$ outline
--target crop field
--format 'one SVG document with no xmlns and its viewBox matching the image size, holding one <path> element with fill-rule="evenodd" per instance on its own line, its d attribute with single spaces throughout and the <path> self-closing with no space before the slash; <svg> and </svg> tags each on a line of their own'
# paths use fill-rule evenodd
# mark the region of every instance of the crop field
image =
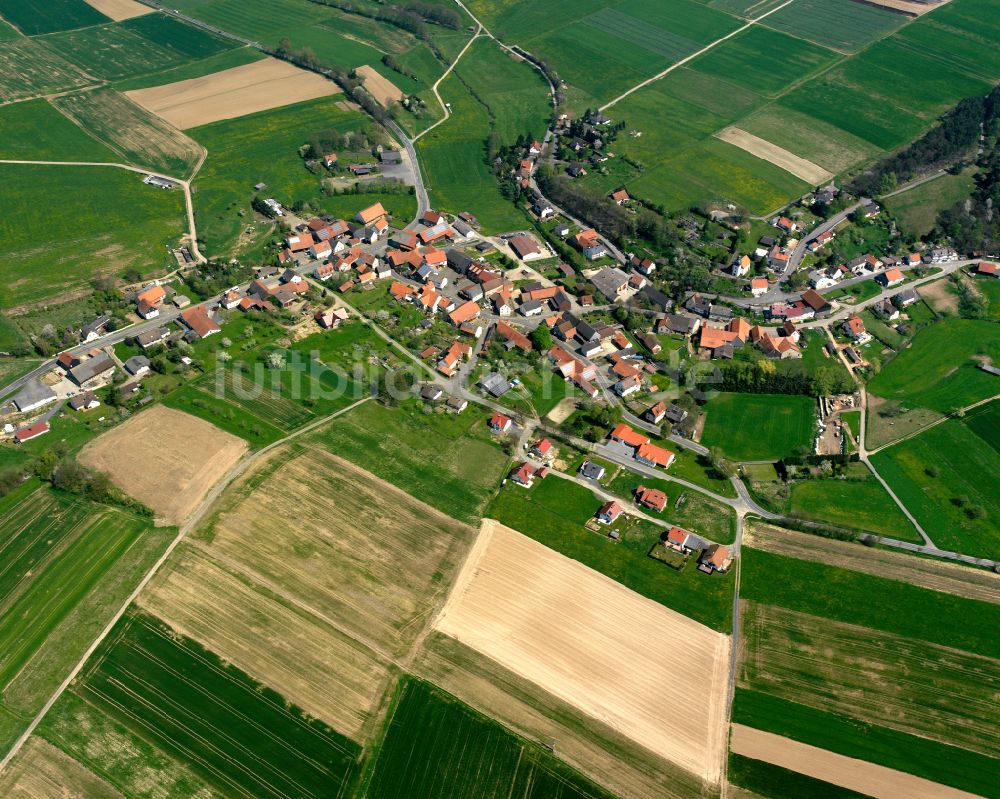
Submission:
<svg viewBox="0 0 1000 799">
<path fill-rule="evenodd" d="M 122 23 L 122 27 L 140 35 L 143 39 L 175 52 L 187 59 L 203 59 L 233 48 L 238 45 L 231 40 L 225 39 L 164 14 L 155 13 L 137 17 Z"/>
<path fill-rule="evenodd" d="M 1000 603 L 1000 575 L 942 560 L 915 558 L 903 552 L 863 547 L 855 543 L 836 540 L 780 528 L 760 522 L 753 522 L 745 532 L 744 543 L 757 549 L 794 558 L 819 562 L 845 569 L 910 583 L 924 588 L 988 602 Z"/>
<path fill-rule="evenodd" d="M 996 438 L 1000 423 L 1000 403 L 994 402 L 971 411 L 964 419 L 952 419 L 872 456 L 874 465 L 939 547 L 995 559 L 1000 557 L 1000 540 L 997 535 L 997 525 L 1000 518 L 1000 498 L 983 476 L 994 473 L 1000 464 L 1000 453 Z"/>
<path fill-rule="evenodd" d="M 735 799 L 759 799 L 764 796 L 773 799 L 796 799 L 803 796 L 815 797 L 813 799 L 865 799 L 862 794 L 762 761 L 738 755 L 731 751 L 729 756 L 727 774 L 729 782 L 728 794 Z M 745 0 L 735 0 L 735 2 L 745 2 Z"/>
<path fill-rule="evenodd" d="M 199 418 L 161 405 L 155 405 L 93 440 L 79 454 L 80 463 L 108 474 L 116 485 L 151 508 L 159 518 L 173 524 L 180 524 L 191 514 L 216 483 L 240 460 L 248 448 L 245 441 L 221 430 Z M 156 447 L 147 445 L 153 440 L 159 441 Z"/>
<path fill-rule="evenodd" d="M 1000 363 L 1000 327 L 990 322 L 975 320 L 952 319 L 943 321 L 917 332 L 910 346 L 888 363 L 869 383 L 869 391 L 877 396 L 903 403 L 909 407 L 919 406 L 946 413 L 993 395 L 997 390 L 995 377 L 976 368 L 976 356 L 987 356 Z"/>
<path fill-rule="evenodd" d="M 0 0 L 0 14 L 27 36 L 100 24 L 110 20 L 83 0 Z"/>
<path fill-rule="evenodd" d="M 93 81 L 77 67 L 39 40 L 23 38 L 9 41 L 0 41 L 0 102 L 10 102 L 77 88 L 88 84 Z"/>
<path fill-rule="evenodd" d="M 114 88 L 122 92 L 126 92 L 169 84 L 202 77 L 264 59 L 266 56 L 258 50 L 245 46 L 225 51 L 196 61 L 190 61 L 162 71 L 129 78 L 115 82 Z"/>
<path fill-rule="evenodd" d="M 477 522 L 501 479 L 508 462 L 507 457 L 489 436 L 486 423 L 487 415 L 472 406 L 458 416 L 425 414 L 420 405 L 409 403 L 393 410 L 369 401 L 311 435 L 312 440 L 454 518 L 469 522 Z"/>
<path fill-rule="evenodd" d="M 201 146 L 160 118 L 151 114 L 112 88 L 99 90 L 67 94 L 53 100 L 55 105 L 83 128 L 112 148 L 125 162 L 183 179 L 189 177 L 202 155 Z"/>
<path fill-rule="evenodd" d="M 277 427 L 257 417 L 248 411 L 193 385 L 188 384 L 166 396 L 162 402 L 169 407 L 199 417 L 223 430 L 246 440 L 251 447 L 255 449 L 277 441 L 285 436 L 285 432 Z"/>
<path fill-rule="evenodd" d="M 478 711 L 498 721 L 521 737 L 530 741 L 558 741 L 559 759 L 617 796 L 638 799 L 685 799 L 699 794 L 703 784 L 700 779 L 647 750 L 636 747 L 630 739 L 603 722 L 582 713 L 571 705 L 453 638 L 437 633 L 430 633 L 410 670 Z"/>
<path fill-rule="evenodd" d="M 61 681 L 166 542 L 166 535 L 151 531 L 146 521 L 84 501 L 55 493 L 30 482 L 4 498 L 0 506 L 0 689 L 4 701 L 0 709 L 0 745 L 8 745 Z"/>
<path fill-rule="evenodd" d="M 611 799 L 611 795 L 569 769 L 536 744 L 518 738 L 494 721 L 479 714 L 424 682 L 407 677 L 403 682 L 400 696 L 391 716 L 371 781 L 364 795 L 367 799 L 433 799 L 437 797 L 461 795 L 478 799 Z"/>
<path fill-rule="evenodd" d="M 117 799 L 121 796 L 112 786 L 64 753 L 41 738 L 31 736 L 16 758 L 0 776 L 0 793 L 8 799 L 44 799 L 55 796 L 82 797 L 89 799 Z"/>
<path fill-rule="evenodd" d="M 892 33 L 908 20 L 904 15 L 851 0 L 796 0 L 792 4 L 768 16 L 763 24 L 767 26 L 845 53 L 857 52 L 877 40 Z"/>
<path fill-rule="evenodd" d="M 1000 605 L 931 590 L 891 579 L 745 547 L 741 550 L 742 564 L 741 595 L 750 600 L 953 648 L 1000 660 L 1000 644 L 984 632 L 1000 617 Z M 951 623 L 956 617 L 980 618 L 978 625 L 956 625 Z M 909 610 L 904 614 L 897 612 L 901 606 Z M 815 590 L 821 584 L 824 591 Z"/>
<path fill-rule="evenodd" d="M 728 632 L 731 624 L 732 581 L 723 575 L 711 579 L 691 567 L 676 572 L 648 556 L 649 551 L 659 539 L 661 528 L 651 524 L 642 524 L 627 530 L 618 543 L 583 527 L 602 503 L 587 489 L 570 481 L 546 479 L 528 491 L 516 485 L 508 485 L 502 489 L 486 513 L 491 517 L 531 537 L 548 547 L 613 579 L 635 592 L 683 614 L 713 629 Z M 668 497 L 678 492 L 667 487 Z"/>
<path fill-rule="evenodd" d="M 172 67 L 187 59 L 177 52 L 145 39 L 122 24 L 112 24 L 52 34 L 43 39 L 46 45 L 55 50 L 89 74 L 100 79 L 115 80 Z"/>
<path fill-rule="evenodd" d="M 11 104 L 0 108 L 0 127 L 4 132 L 0 145 L 0 158 L 16 160 L 74 160 L 108 162 L 117 160 L 119 156 L 104 145 L 85 133 L 44 99 L 38 99 Z"/>
<path fill-rule="evenodd" d="M 719 780 L 724 743 L 722 729 L 723 704 L 713 699 L 721 695 L 728 653 L 728 637 L 636 594 L 620 584 L 492 520 L 485 520 L 475 545 L 434 628 L 497 660 L 500 664 L 623 733 L 645 747 L 711 783 Z M 704 701 L 692 702 L 687 687 L 670 679 L 669 674 L 699 674 L 704 690 Z"/>
<path fill-rule="evenodd" d="M 226 368 L 199 382 L 199 387 L 222 401 L 238 406 L 255 418 L 259 418 L 269 425 L 287 431 L 294 429 L 312 421 L 315 417 L 311 411 L 284 394 L 280 382 L 249 380 L 232 369 Z M 220 389 L 218 381 L 220 374 L 224 381 Z"/>
<path fill-rule="evenodd" d="M 762 460 L 776 460 L 793 452 L 797 447 L 810 446 L 814 430 L 815 404 L 811 397 L 787 395 L 720 393 L 705 405 L 707 416 L 701 443 L 708 447 L 719 447 L 727 457 L 739 461 Z"/>
<path fill-rule="evenodd" d="M 740 667 L 739 686 L 828 712 L 855 718 L 866 724 L 889 728 L 995 758 L 1000 756 L 997 709 L 991 699 L 1000 689 L 1000 661 L 905 637 L 770 606 L 750 603 L 744 617 L 745 648 Z"/>
<path fill-rule="evenodd" d="M 232 248 L 245 224 L 239 212 L 249 215 L 254 184 L 266 182 L 269 194 L 290 207 L 297 199 L 310 200 L 320 195 L 319 179 L 306 170 L 297 150 L 316 132 L 334 128 L 342 131 L 358 130 L 366 121 L 358 112 L 345 111 L 338 107 L 336 97 L 302 103 L 191 129 L 187 134 L 209 151 L 209 156 L 195 182 L 194 201 L 200 233 L 211 253 L 223 252 Z M 358 208 L 376 200 L 358 196 Z"/>
<path fill-rule="evenodd" d="M 141 176 L 118 169 L 95 167 L 0 165 L 0 177 L 6 189 L 0 195 L 0 306 L 7 308 L 60 295 L 87 285 L 96 276 L 118 273 L 132 266 L 147 275 L 166 267 L 168 255 L 164 246 L 177 240 L 183 230 L 183 199 L 180 193 L 160 190 L 143 184 Z M 74 220 L 71 225 L 53 226 L 52 219 Z"/>
<path fill-rule="evenodd" d="M 266 799 L 292 796 L 313 797 L 343 796 L 360 751 L 357 745 L 287 703 L 284 699 L 190 640 L 183 639 L 153 617 L 128 616 L 91 662 L 74 692 L 136 733 L 151 740 L 164 751 L 187 762 L 208 781 L 227 794 L 249 795 Z"/>
</svg>

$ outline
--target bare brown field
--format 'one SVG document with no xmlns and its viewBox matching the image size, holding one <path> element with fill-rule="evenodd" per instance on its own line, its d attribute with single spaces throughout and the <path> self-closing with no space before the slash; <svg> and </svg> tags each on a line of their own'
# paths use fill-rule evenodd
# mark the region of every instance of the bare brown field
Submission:
<svg viewBox="0 0 1000 799">
<path fill-rule="evenodd" d="M 618 583 L 493 520 L 484 520 L 480 535 L 434 627 L 455 638 L 671 762 L 712 783 L 719 782 L 724 751 L 724 701 L 730 639 L 631 591 Z"/>
<path fill-rule="evenodd" d="M 367 65 L 356 68 L 355 72 L 362 77 L 364 87 L 382 106 L 387 108 L 394 103 L 400 101 L 405 98 L 405 94 L 388 79 Z"/>
<path fill-rule="evenodd" d="M 760 137 L 735 127 L 728 127 L 714 135 L 720 139 L 785 170 L 808 183 L 816 185 L 829 180 L 834 176 L 822 167 Z"/>
<path fill-rule="evenodd" d="M 865 433 L 866 441 L 866 448 L 870 451 L 896 441 L 909 434 L 921 430 L 934 422 L 944 418 L 942 414 L 925 408 L 914 408 L 891 417 L 883 417 L 878 412 L 878 408 L 886 404 L 885 399 L 869 394 L 868 399 L 869 408 Z"/>
<path fill-rule="evenodd" d="M 731 749 L 734 753 L 769 763 L 880 799 L 977 799 L 972 794 L 875 764 L 837 754 L 770 733 L 736 724 L 732 726 Z"/>
<path fill-rule="evenodd" d="M 560 424 L 571 416 L 577 406 L 577 401 L 572 398 L 567 398 L 562 400 L 547 414 L 546 418 L 556 424 Z"/>
<path fill-rule="evenodd" d="M 407 652 L 440 605 L 475 532 L 364 470 L 321 449 L 297 447 L 263 481 L 248 475 L 209 531 L 211 555 L 254 579 L 280 587 L 283 595 L 309 606 L 315 614 L 335 620 L 339 628 L 375 651 L 397 656 Z"/>
<path fill-rule="evenodd" d="M 248 576 L 234 574 L 200 548 L 188 546 L 178 552 L 139 598 L 139 605 L 183 634 L 194 639 L 346 736 L 363 741 L 373 711 L 390 680 L 390 669 L 368 649 L 338 631 L 330 620 L 321 618 L 300 605 L 293 605 L 269 586 L 256 583 Z"/>
<path fill-rule="evenodd" d="M 130 163 L 182 178 L 188 177 L 204 151 L 197 143 L 159 117 L 149 112 L 111 88 L 63 95 L 53 99 L 52 104 L 84 129 L 92 131 L 118 152 Z"/>
<path fill-rule="evenodd" d="M 0 795 L 8 799 L 123 799 L 123 795 L 85 767 L 43 739 L 33 736 L 28 741 L 17 756 L 0 776 Z"/>
<path fill-rule="evenodd" d="M 246 442 L 197 417 L 157 404 L 88 443 L 80 452 L 79 461 L 85 465 L 108 474 L 114 484 L 152 509 L 158 520 L 168 524 L 179 524 L 189 517 L 212 488 L 247 452 Z"/>
<path fill-rule="evenodd" d="M 903 553 L 864 547 L 858 544 L 830 539 L 790 530 L 759 522 L 750 522 L 744 536 L 744 543 L 762 550 L 801 559 L 814 561 L 913 584 L 929 589 L 977 600 L 1000 603 L 1000 575 L 983 570 L 943 561 L 919 558 Z"/>
<path fill-rule="evenodd" d="M 88 4 L 114 21 L 119 21 L 133 18 L 154 12 L 153 8 L 131 0 L 84 0 Z"/>
<path fill-rule="evenodd" d="M 932 308 L 936 313 L 947 315 L 957 315 L 959 299 L 957 292 L 952 289 L 952 285 L 946 277 L 920 286 L 917 290 L 920 295 Z"/>
<path fill-rule="evenodd" d="M 221 120 L 234 118 L 291 104 L 339 93 L 339 89 L 332 81 L 274 58 L 265 59 L 201 77 L 150 88 L 126 92 L 129 98 L 182 130 Z"/>
<path fill-rule="evenodd" d="M 633 799 L 690 799 L 701 796 L 716 797 L 716 792 L 696 776 L 639 745 L 630 738 L 513 672 L 481 653 L 446 635 L 432 633 L 409 668 L 413 673 L 438 685 L 480 712 L 497 720 L 530 741 L 557 741 L 557 757 L 616 795 Z"/>
<path fill-rule="evenodd" d="M 948 0 L 862 0 L 867 4 L 883 7 L 892 10 L 900 11 L 915 16 L 920 16 L 933 10 L 949 2 Z"/>
<path fill-rule="evenodd" d="M 1000 695 L 1000 661 L 917 640 L 766 605 L 747 603 L 744 619 L 744 637 L 738 684 L 784 699 L 995 757 L 1000 756 L 1000 735 L 996 697 Z"/>
</svg>

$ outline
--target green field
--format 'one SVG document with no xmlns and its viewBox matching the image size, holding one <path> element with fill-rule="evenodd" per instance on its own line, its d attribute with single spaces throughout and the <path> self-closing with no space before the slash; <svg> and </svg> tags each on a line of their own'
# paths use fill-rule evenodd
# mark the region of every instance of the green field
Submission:
<svg viewBox="0 0 1000 799">
<path fill-rule="evenodd" d="M 885 200 L 886 208 L 896 216 L 903 230 L 918 237 L 928 234 L 934 227 L 939 212 L 950 208 L 969 197 L 975 187 L 973 179 L 974 169 L 968 169 L 956 175 L 946 174 L 899 195 Z"/>
<path fill-rule="evenodd" d="M 283 438 L 285 434 L 282 430 L 258 418 L 249 412 L 194 386 L 189 384 L 169 394 L 164 400 L 165 405 L 200 417 L 222 429 L 246 440 L 252 448 L 258 448 Z"/>
<path fill-rule="evenodd" d="M 1000 403 L 995 401 L 972 411 L 963 418 L 949 420 L 874 455 L 873 463 L 934 542 L 941 548 L 996 559 L 1000 558 L 1000 497 L 984 475 L 994 474 L 1000 466 Z"/>
<path fill-rule="evenodd" d="M 1000 606 L 986 602 L 968 599 L 884 578 L 744 547 L 741 551 L 742 561 L 741 595 L 746 599 L 958 649 L 992 658 L 1000 658 L 1000 642 L 987 632 L 1000 620 Z M 976 618 L 976 625 L 959 625 L 954 623 L 955 618 Z"/>
<path fill-rule="evenodd" d="M 424 412 L 422 403 L 405 403 L 394 410 L 370 401 L 312 434 L 312 438 L 340 456 L 377 475 L 454 518 L 469 522 L 478 522 L 507 465 L 507 458 L 490 437 L 486 421 L 488 415 L 472 405 L 460 415 L 448 415 Z"/>
<path fill-rule="evenodd" d="M 120 272 L 130 265 L 149 275 L 173 261 L 165 247 L 183 233 L 183 197 L 178 191 L 167 191 L 144 185 L 139 175 L 112 168 L 58 166 L 0 165 L 0 174 L 5 189 L 0 198 L 0 277 L 4 288 L 0 289 L 0 305 L 7 308 L 23 303 L 33 302 L 86 286 L 94 276 Z M 54 225 L 52 220 L 65 220 L 66 224 Z"/>
<path fill-rule="evenodd" d="M 885 9 L 847 0 L 796 0 L 792 4 L 768 16 L 762 24 L 846 53 L 856 52 L 878 39 L 891 33 L 908 21 L 904 15 Z"/>
<path fill-rule="evenodd" d="M 186 63 L 163 71 L 130 78 L 115 82 L 114 87 L 122 92 L 157 86 L 200 77 L 260 60 L 265 57 L 260 51 L 249 47 L 240 47 L 195 61 Z"/>
<path fill-rule="evenodd" d="M 0 41 L 5 41 L 19 38 L 18 32 L 7 22 L 0 17 Z"/>
<path fill-rule="evenodd" d="M 50 47 L 96 78 L 108 80 L 115 80 L 143 73 L 159 71 L 176 65 L 186 59 L 179 53 L 147 40 L 122 25 L 112 24 L 62 32 L 46 36 L 43 41 Z"/>
<path fill-rule="evenodd" d="M 308 798 L 343 796 L 357 761 L 360 747 L 304 713 L 287 701 L 189 639 L 183 638 L 154 618 L 139 615 L 127 617 L 90 662 L 74 692 L 178 760 L 187 763 L 208 782 L 227 795 L 248 795 L 265 799 L 293 796 Z"/>
<path fill-rule="evenodd" d="M 236 43 L 161 13 L 155 13 L 137 17 L 120 23 L 122 27 L 139 35 L 144 39 L 174 52 L 187 59 L 203 59 L 236 47 Z"/>
<path fill-rule="evenodd" d="M 519 738 L 491 719 L 477 713 L 454 698 L 422 681 L 405 676 L 396 705 L 391 712 L 373 773 L 364 795 L 365 799 L 435 799 L 448 796 L 461 796 L 470 799 L 611 799 L 611 795 L 562 764 L 539 745 Z"/>
<path fill-rule="evenodd" d="M 868 388 L 872 394 L 902 403 L 909 407 L 919 406 L 947 413 L 998 393 L 996 377 L 976 368 L 974 356 L 987 356 L 1000 363 L 1000 326 L 988 321 L 953 319 L 942 321 L 918 332 L 910 346 L 885 365 L 869 383 Z"/>
<path fill-rule="evenodd" d="M 109 162 L 117 160 L 118 156 L 107 147 L 87 134 L 42 98 L 8 105 L 0 108 L 0 128 L 5 132 L 0 142 L 0 158 L 16 160 L 71 160 Z"/>
<path fill-rule="evenodd" d="M 677 571 L 650 557 L 648 553 L 658 540 L 663 529 L 648 523 L 620 525 L 621 538 L 617 543 L 603 533 L 594 532 L 583 527 L 603 503 L 586 488 L 576 483 L 550 476 L 528 490 L 510 483 L 502 489 L 489 508 L 486 515 L 607 576 L 636 592 L 690 617 L 714 629 L 726 632 L 730 630 L 733 583 L 730 575 L 707 575 L 697 571 L 694 563 L 688 563 L 683 570 Z"/>
<path fill-rule="evenodd" d="M 0 707 L 0 743 L 6 748 L 60 683 L 173 534 L 170 530 L 154 531 L 145 520 L 99 506 L 81 498 L 54 492 L 31 481 L 0 500 L 0 690 L 3 698 Z"/>
<path fill-rule="evenodd" d="M 76 66 L 39 40 L 22 38 L 8 41 L 0 41 L 0 102 L 11 102 L 81 87 L 92 83 L 91 79 Z"/>
<path fill-rule="evenodd" d="M 810 446 L 814 430 L 815 403 L 812 398 L 803 396 L 731 393 L 719 393 L 704 406 L 707 416 L 700 443 L 710 448 L 719 447 L 726 457 L 738 461 L 765 460 L 777 460 L 792 453 L 797 448 Z"/>
<path fill-rule="evenodd" d="M 107 17 L 82 0 L 0 0 L 0 14 L 27 36 L 100 24 L 109 21 Z"/>
<path fill-rule="evenodd" d="M 812 799 L 865 799 L 865 795 L 778 766 L 730 753 L 727 774 L 730 784 L 753 791 L 751 796 L 772 799 L 801 799 L 805 797 Z"/>
</svg>

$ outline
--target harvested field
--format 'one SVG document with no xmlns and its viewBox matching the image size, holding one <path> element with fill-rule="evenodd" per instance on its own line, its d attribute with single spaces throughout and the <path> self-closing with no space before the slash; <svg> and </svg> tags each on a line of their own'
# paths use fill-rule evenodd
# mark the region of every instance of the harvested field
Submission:
<svg viewBox="0 0 1000 799">
<path fill-rule="evenodd" d="M 864 761 L 837 754 L 770 733 L 737 724 L 732 726 L 731 749 L 734 753 L 769 763 L 880 799 L 897 799 L 904 796 L 908 799 L 975 799 L 974 795 L 898 771 Z"/>
<path fill-rule="evenodd" d="M 957 315 L 959 296 L 948 279 L 942 279 L 921 286 L 917 291 L 934 311 L 941 315 L 952 316 Z"/>
<path fill-rule="evenodd" d="M 152 13 L 154 9 L 132 0 L 85 0 L 86 3 L 114 21 L 125 20 Z"/>
<path fill-rule="evenodd" d="M 31 737 L 18 755 L 0 777 L 0 794 L 7 799 L 119 799 L 124 796 L 85 767 L 41 738 Z"/>
<path fill-rule="evenodd" d="M 811 184 L 817 185 L 828 181 L 834 175 L 818 165 L 762 138 L 735 127 L 729 127 L 717 133 L 716 137 L 774 165 L 786 170 L 795 176 Z"/>
<path fill-rule="evenodd" d="M 137 90 L 125 93 L 135 102 L 181 129 L 191 128 L 222 120 L 229 119 L 338 93 L 339 89 L 336 84 L 316 74 L 304 71 L 286 62 L 271 58 L 262 60 L 209 75 L 151 88 Z"/>
<path fill-rule="evenodd" d="M 938 560 L 916 558 L 908 554 L 865 547 L 856 544 L 785 529 L 758 522 L 751 522 L 744 536 L 745 545 L 773 553 L 827 564 L 913 584 L 926 588 L 972 599 L 1000 603 L 1000 575 L 987 571 Z"/>
<path fill-rule="evenodd" d="M 1000 755 L 1000 734 L 995 696 L 1000 695 L 1000 661 L 923 641 L 767 605 L 747 603 L 742 657 L 738 685 L 797 703 L 993 757 Z"/>
<path fill-rule="evenodd" d="M 0 43 L 0 102 L 5 103 L 77 88 L 92 82 L 91 78 L 76 66 L 39 40 L 26 38 Z"/>
<path fill-rule="evenodd" d="M 868 4 L 885 8 L 889 10 L 897 11 L 905 13 L 909 15 L 918 16 L 925 14 L 950 1 L 948 0 L 863 0 Z"/>
<path fill-rule="evenodd" d="M 388 79 L 367 65 L 356 68 L 355 72 L 362 77 L 364 87 L 382 106 L 387 107 L 404 99 L 405 94 Z"/>
<path fill-rule="evenodd" d="M 64 95 L 53 100 L 54 105 L 84 129 L 105 142 L 130 163 L 181 178 L 188 178 L 204 152 L 198 144 L 159 117 L 150 113 L 113 89 L 101 89 Z"/>
<path fill-rule="evenodd" d="M 724 698 L 729 639 L 632 591 L 586 567 L 493 520 L 484 520 L 480 535 L 435 626 L 438 631 L 450 635 L 661 756 L 711 783 L 719 781 L 724 751 Z M 692 691 L 686 681 L 674 679 L 677 674 L 698 675 L 699 691 Z"/>
<path fill-rule="evenodd" d="M 363 730 L 389 679 L 387 667 L 369 650 L 336 630 L 330 620 L 314 614 L 301 603 L 293 603 L 277 593 L 280 587 L 261 584 L 227 569 L 202 548 L 186 547 L 173 557 L 151 586 L 139 596 L 139 605 L 184 635 L 195 640 L 306 711 L 354 740 L 364 740 Z M 330 674 L 336 675 L 336 691 L 330 689 Z"/>
<path fill-rule="evenodd" d="M 80 453 L 79 460 L 85 465 L 108 474 L 116 485 L 151 508 L 160 522 L 178 525 L 189 516 L 213 487 L 247 451 L 246 442 L 196 417 L 157 404 L 88 443 Z"/>
<path fill-rule="evenodd" d="M 320 448 L 297 447 L 274 460 L 269 472 L 251 473 L 233 493 L 231 503 L 224 507 L 208 532 L 210 555 L 253 581 L 266 584 L 295 606 L 306 606 L 315 616 L 335 620 L 339 629 L 378 652 L 405 653 L 442 600 L 472 536 L 472 529 L 421 503 L 399 489 Z"/>
</svg>

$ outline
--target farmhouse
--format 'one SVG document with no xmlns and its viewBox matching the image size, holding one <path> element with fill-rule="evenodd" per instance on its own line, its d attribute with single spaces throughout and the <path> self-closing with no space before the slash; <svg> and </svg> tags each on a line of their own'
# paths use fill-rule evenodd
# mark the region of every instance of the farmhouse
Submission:
<svg viewBox="0 0 1000 799">
<path fill-rule="evenodd" d="M 820 315 L 828 313 L 831 309 L 831 304 L 821 295 L 815 290 L 810 289 L 801 294 L 801 301 L 812 310 L 815 314 Z"/>
<path fill-rule="evenodd" d="M 114 372 L 116 367 L 115 363 L 107 354 L 101 353 L 86 360 L 71 369 L 68 373 L 69 378 L 82 388 L 86 388 L 95 386 L 111 376 Z"/>
<path fill-rule="evenodd" d="M 649 443 L 649 438 L 635 431 L 628 425 L 624 423 L 619 423 L 611 432 L 609 436 L 612 440 L 622 443 L 633 448 L 637 448 Z"/>
<path fill-rule="evenodd" d="M 629 276 L 620 269 L 605 267 L 593 276 L 591 280 L 601 294 L 613 301 L 628 288 Z"/>
<path fill-rule="evenodd" d="M 980 261 L 975 267 L 973 271 L 977 276 L 982 276 L 996 278 L 1000 278 L 1000 269 L 995 262 Z"/>
<path fill-rule="evenodd" d="M 386 211 L 380 202 L 358 212 L 355 217 L 357 221 L 364 225 L 368 225 L 373 223 L 377 220 L 386 216 Z"/>
<path fill-rule="evenodd" d="M 668 497 L 664 492 L 658 489 L 650 488 L 640 485 L 635 489 L 635 499 L 638 504 L 656 511 L 661 512 L 665 509 L 668 501 Z"/>
<path fill-rule="evenodd" d="M 676 457 L 673 452 L 647 442 L 639 446 L 635 454 L 635 459 L 643 464 L 655 467 L 668 468 Z"/>
<path fill-rule="evenodd" d="M 196 340 L 205 338 L 221 330 L 220 326 L 209 314 L 204 306 L 199 305 L 184 311 L 181 315 L 181 320 L 189 330 L 189 335 L 192 335 Z"/>
</svg>

